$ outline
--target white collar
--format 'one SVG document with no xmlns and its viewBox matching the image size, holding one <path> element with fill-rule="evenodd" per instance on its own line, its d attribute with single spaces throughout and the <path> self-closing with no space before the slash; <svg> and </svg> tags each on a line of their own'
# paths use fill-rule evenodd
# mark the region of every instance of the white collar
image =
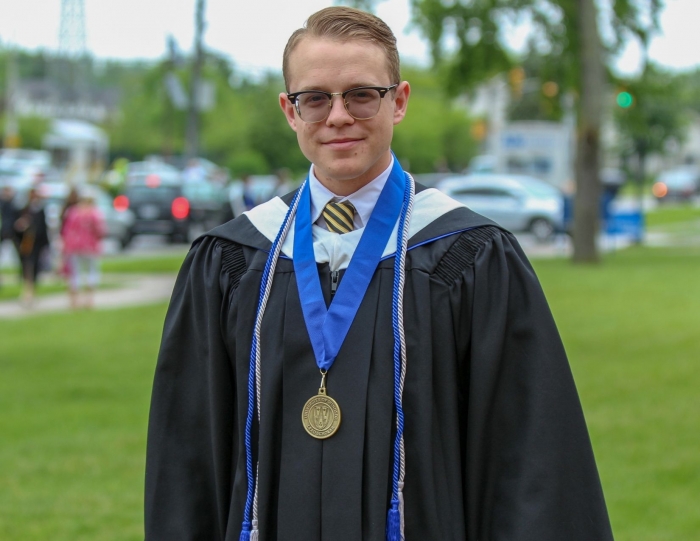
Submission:
<svg viewBox="0 0 700 541">
<path fill-rule="evenodd" d="M 330 232 L 320 226 L 313 226 L 312 230 L 315 258 L 317 263 L 328 263 L 332 271 L 347 268 L 364 230 L 357 230 L 341 235 Z M 409 226 L 409 238 L 441 216 L 456 208 L 465 206 L 431 187 L 416 194 L 413 212 Z M 244 212 L 255 228 L 263 234 L 270 242 L 274 242 L 288 208 L 287 204 L 278 197 Z M 281 250 L 289 258 L 293 258 L 294 223 L 293 222 Z M 394 253 L 396 249 L 398 222 L 381 256 L 385 257 Z"/>
<path fill-rule="evenodd" d="M 381 174 L 364 186 L 348 196 L 339 196 L 327 189 L 317 178 L 314 173 L 314 166 L 312 165 L 309 172 L 309 184 L 311 200 L 311 220 L 313 224 L 317 223 L 326 204 L 332 200 L 337 202 L 342 201 L 348 201 L 352 203 L 356 211 L 354 221 L 356 230 L 362 228 L 368 223 L 377 200 L 388 179 L 394 164 L 394 158 L 392 154 L 390 164 Z"/>
</svg>

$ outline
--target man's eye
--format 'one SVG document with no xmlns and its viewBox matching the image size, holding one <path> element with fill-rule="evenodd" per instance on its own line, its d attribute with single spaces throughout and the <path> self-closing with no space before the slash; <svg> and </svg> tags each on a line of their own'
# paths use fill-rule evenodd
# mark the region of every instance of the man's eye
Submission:
<svg viewBox="0 0 700 541">
<path fill-rule="evenodd" d="M 379 94 L 375 90 L 369 89 L 362 89 L 351 92 L 347 95 L 346 100 L 358 103 L 363 103 L 371 101 L 378 98 Z"/>
<path fill-rule="evenodd" d="M 327 96 L 320 94 L 314 94 L 302 96 L 302 105 L 313 106 L 324 105 L 328 100 Z"/>
</svg>

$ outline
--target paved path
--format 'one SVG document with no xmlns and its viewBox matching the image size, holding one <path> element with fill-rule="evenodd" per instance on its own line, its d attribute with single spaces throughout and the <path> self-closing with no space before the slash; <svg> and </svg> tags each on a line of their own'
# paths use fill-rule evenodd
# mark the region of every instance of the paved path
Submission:
<svg viewBox="0 0 700 541">
<path fill-rule="evenodd" d="M 98 310 L 149 304 L 166 301 L 170 298 L 175 281 L 176 276 L 169 274 L 139 275 L 105 275 L 103 282 L 116 287 L 96 291 L 94 297 L 95 310 Z M 70 311 L 68 292 L 64 293 L 44 295 L 36 298 L 33 306 L 29 309 L 22 306 L 18 300 L 0 301 L 0 319 L 15 319 L 34 315 L 38 313 L 61 312 L 66 312 Z"/>
</svg>

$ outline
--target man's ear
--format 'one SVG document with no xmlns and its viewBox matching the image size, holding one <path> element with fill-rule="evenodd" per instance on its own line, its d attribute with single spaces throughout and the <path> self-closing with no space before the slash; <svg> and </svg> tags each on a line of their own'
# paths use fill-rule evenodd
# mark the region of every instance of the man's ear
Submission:
<svg viewBox="0 0 700 541">
<path fill-rule="evenodd" d="M 297 130 L 297 120 L 295 112 L 295 107 L 289 99 L 285 93 L 279 93 L 279 103 L 281 108 L 284 113 L 288 123 L 292 129 L 296 132 Z"/>
<path fill-rule="evenodd" d="M 395 90 L 394 105 L 394 110 L 393 121 L 394 125 L 398 124 L 402 121 L 406 114 L 411 89 L 409 84 L 406 80 L 399 84 Z"/>
</svg>

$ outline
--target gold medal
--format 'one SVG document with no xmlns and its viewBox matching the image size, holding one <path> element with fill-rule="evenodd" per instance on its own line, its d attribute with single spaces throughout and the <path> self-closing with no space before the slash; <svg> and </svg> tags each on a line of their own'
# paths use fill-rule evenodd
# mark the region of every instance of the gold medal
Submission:
<svg viewBox="0 0 700 541">
<path fill-rule="evenodd" d="M 337 402 L 326 394 L 325 381 L 326 370 L 321 370 L 322 380 L 318 395 L 311 397 L 306 403 L 302 411 L 302 422 L 304 427 L 308 434 L 317 439 L 325 439 L 330 437 L 335 434 L 339 427 L 341 420 L 341 413 Z"/>
</svg>

